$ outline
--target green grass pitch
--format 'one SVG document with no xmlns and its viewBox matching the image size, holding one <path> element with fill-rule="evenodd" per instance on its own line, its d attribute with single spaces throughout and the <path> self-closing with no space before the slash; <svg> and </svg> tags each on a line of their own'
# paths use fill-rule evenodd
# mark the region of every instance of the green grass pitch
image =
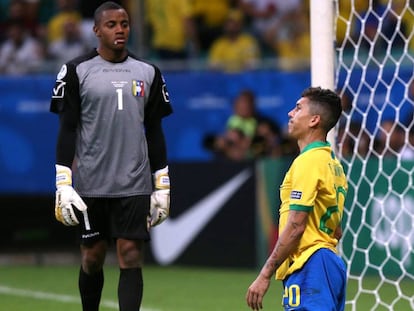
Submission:
<svg viewBox="0 0 414 311">
<path fill-rule="evenodd" d="M 245 295 L 247 288 L 256 276 L 256 271 L 246 270 L 217 269 L 194 267 L 182 267 L 172 266 L 162 267 L 147 265 L 144 269 L 144 297 L 142 311 L 230 311 L 249 310 L 245 302 Z M 0 292 L 1 310 L 16 311 L 38 310 L 47 311 L 63 310 L 68 311 L 80 311 L 80 306 L 77 285 L 78 266 L 35 266 L 25 265 L 23 266 L 0 266 Z M 108 265 L 105 269 L 105 283 L 101 307 L 102 311 L 117 310 L 117 304 L 116 291 L 118 275 L 118 267 Z M 280 303 L 281 299 L 281 284 L 277 281 L 273 281 L 264 301 L 264 310 L 282 310 Z M 374 302 L 372 298 L 362 295 L 358 300 L 357 310 L 387 310 L 383 307 L 372 308 Z M 364 279 L 364 283 L 367 288 L 375 288 L 377 279 Z M 354 295 L 357 286 L 356 282 L 351 282 L 347 290 Z M 395 310 L 411 310 L 409 305 L 399 305 Z M 351 310 L 351 306 L 347 306 L 347 310 Z M 413 284 L 407 284 L 410 289 Z M 390 292 L 390 296 L 396 294 Z"/>
</svg>

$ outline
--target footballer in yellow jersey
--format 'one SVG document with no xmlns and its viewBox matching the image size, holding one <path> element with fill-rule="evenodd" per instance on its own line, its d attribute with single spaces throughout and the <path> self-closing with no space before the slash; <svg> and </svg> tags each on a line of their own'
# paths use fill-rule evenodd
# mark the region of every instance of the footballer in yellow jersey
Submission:
<svg viewBox="0 0 414 311">
<path fill-rule="evenodd" d="M 311 255 L 320 248 L 328 248 L 335 252 L 338 239 L 334 236 L 336 228 L 340 226 L 347 189 L 347 181 L 342 166 L 333 153 L 329 143 L 315 142 L 306 146 L 292 164 L 285 177 L 280 189 L 281 205 L 280 210 L 279 229 L 281 233 L 286 224 L 289 210 L 296 211 L 303 211 L 308 213 L 308 223 L 296 251 L 277 269 L 276 278 L 282 280 L 288 275 L 301 268 Z"/>
<path fill-rule="evenodd" d="M 344 262 L 337 253 L 336 246 L 342 234 L 341 223 L 348 186 L 346 176 L 340 163 L 327 140 L 327 134 L 337 123 L 342 112 L 341 99 L 334 91 L 317 87 L 310 87 L 304 91 L 294 107 L 289 113 L 288 134 L 297 141 L 300 153 L 294 161 L 286 174 L 280 189 L 281 204 L 279 226 L 279 238 L 272 252 L 256 279 L 249 287 L 246 296 L 247 305 L 253 310 L 263 309 L 263 298 L 269 287 L 271 278 L 276 274 L 276 279 L 283 281 L 284 291 L 282 304 L 285 310 L 294 310 L 343 311 L 345 304 L 346 280 L 346 268 Z"/>
</svg>

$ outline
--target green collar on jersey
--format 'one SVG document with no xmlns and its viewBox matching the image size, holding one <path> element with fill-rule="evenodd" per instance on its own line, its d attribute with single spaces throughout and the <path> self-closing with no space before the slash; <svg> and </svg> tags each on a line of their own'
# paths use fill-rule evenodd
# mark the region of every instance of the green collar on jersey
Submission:
<svg viewBox="0 0 414 311">
<path fill-rule="evenodd" d="M 316 148 L 325 147 L 329 147 L 331 146 L 329 142 L 316 141 L 311 143 L 306 146 L 305 147 L 301 152 L 301 154 L 309 150 Z"/>
</svg>

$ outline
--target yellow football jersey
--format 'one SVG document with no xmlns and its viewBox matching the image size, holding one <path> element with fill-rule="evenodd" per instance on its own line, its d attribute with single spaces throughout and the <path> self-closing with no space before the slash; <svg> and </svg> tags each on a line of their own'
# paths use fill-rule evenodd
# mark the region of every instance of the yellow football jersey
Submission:
<svg viewBox="0 0 414 311">
<path fill-rule="evenodd" d="M 242 33 L 235 39 L 231 40 L 224 36 L 221 37 L 214 41 L 209 51 L 208 58 L 208 63 L 214 67 L 217 66 L 225 71 L 233 73 L 242 71 L 250 66 L 258 60 L 260 56 L 260 51 L 258 43 L 254 37 L 247 33 Z"/>
<path fill-rule="evenodd" d="M 279 231 L 282 232 L 287 222 L 289 210 L 304 211 L 309 213 L 307 226 L 297 249 L 279 268 L 276 272 L 276 278 L 282 280 L 303 266 L 311 255 L 320 248 L 327 248 L 337 252 L 336 247 L 338 241 L 334 236 L 335 229 L 340 226 L 343 213 L 345 199 L 348 188 L 346 177 L 342 165 L 335 156 L 329 144 L 322 142 L 314 142 L 305 147 L 300 154 L 294 161 L 286 174 L 280 189 L 281 206 L 280 208 Z"/>
<path fill-rule="evenodd" d="M 186 23 L 185 21 L 193 16 L 193 8 L 191 0 L 146 0 L 146 18 L 148 23 L 152 26 L 153 30 L 152 43 L 154 47 L 177 51 L 184 50 L 187 42 L 186 31 Z"/>
</svg>

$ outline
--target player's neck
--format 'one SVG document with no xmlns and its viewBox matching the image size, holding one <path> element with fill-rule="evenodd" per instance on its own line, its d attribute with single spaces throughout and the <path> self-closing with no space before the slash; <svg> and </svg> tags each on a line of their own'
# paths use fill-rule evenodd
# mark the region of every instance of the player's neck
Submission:
<svg viewBox="0 0 414 311">
<path fill-rule="evenodd" d="M 306 146 L 307 146 L 312 143 L 317 142 L 326 142 L 326 135 L 322 133 L 319 132 L 321 131 L 310 131 L 304 137 L 298 138 L 297 143 L 298 141 L 298 146 L 301 152 Z"/>
<path fill-rule="evenodd" d="M 111 50 L 100 47 L 98 47 L 97 50 L 98 54 L 105 60 L 111 62 L 120 62 L 124 61 L 128 54 L 127 50 Z"/>
</svg>

